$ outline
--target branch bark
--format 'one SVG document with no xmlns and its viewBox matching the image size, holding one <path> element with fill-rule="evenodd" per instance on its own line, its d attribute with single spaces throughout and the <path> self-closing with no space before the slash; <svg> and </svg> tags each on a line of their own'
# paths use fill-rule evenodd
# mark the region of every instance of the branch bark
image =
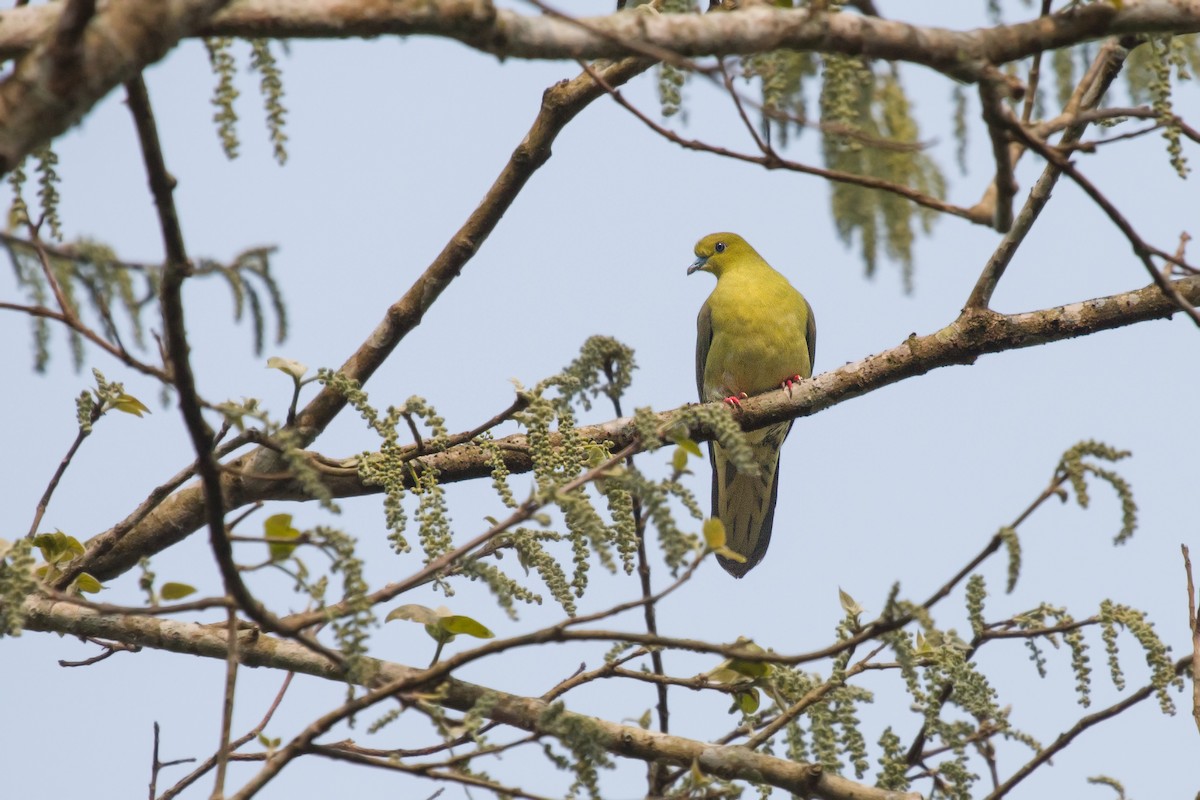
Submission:
<svg viewBox="0 0 1200 800">
<path fill-rule="evenodd" d="M 808 10 L 780 10 L 763 3 L 725 14 L 652 15 L 629 11 L 575 21 L 547 15 L 527 15 L 496 7 L 491 0 L 399 0 L 384 3 L 362 0 L 331 3 L 324 0 L 237 0 L 190 35 L 204 36 L 334 39 L 338 38 L 424 35 L 454 39 L 477 49 L 503 57 L 532 59 L 619 58 L 638 54 L 641 47 L 661 48 L 686 56 L 764 52 L 781 48 L 863 55 L 922 64 L 973 83 L 983 79 L 985 66 L 1002 64 L 1040 52 L 1112 35 L 1200 32 L 1200 0 L 1126 0 L 1122 3 L 1075 4 L 1057 13 L 1024 22 L 965 31 L 915 25 L 852 12 L 810 14 Z M 54 26 L 62 4 L 17 7 L 0 13 L 0 57 L 12 58 L 30 49 Z M 180 0 L 170 4 L 121 3 L 125 6 L 184 5 Z"/>
<path fill-rule="evenodd" d="M 757 753 L 743 747 L 717 745 L 564 711 L 562 717 L 587 727 L 605 749 L 617 756 L 686 767 L 695 762 L 703 772 L 727 779 L 762 782 L 802 796 L 836 800 L 915 800 L 919 795 L 881 790 L 825 773 L 819 765 L 800 763 Z M 31 600 L 26 602 L 26 629 L 101 637 L 171 652 L 224 660 L 230 652 L 223 627 L 137 616 L 102 615 L 71 604 L 44 600 Z M 487 716 L 494 721 L 534 733 L 553 735 L 542 723 L 550 704 L 543 700 L 510 694 L 447 677 L 441 683 L 443 706 L 460 711 L 472 710 L 481 699 L 496 701 Z M 299 644 L 249 630 L 242 633 L 237 646 L 239 663 L 251 667 L 269 667 L 340 682 L 347 680 L 341 669 Z M 413 691 L 427 683 L 423 669 L 369 658 L 363 674 L 375 674 L 374 686 Z"/>
<path fill-rule="evenodd" d="M 11 74 L 0 85 L 0 175 L 9 172 L 32 150 L 68 129 L 113 88 L 133 78 L 146 66 L 161 59 L 185 36 L 193 35 L 227 0 L 165 0 L 149 3 L 138 0 L 114 0 L 92 17 L 79 8 L 82 3 L 57 3 L 38 7 L 22 6 L 0 15 L 0 30 L 7 35 L 32 35 L 18 53 L 6 48 L 2 54 L 9 59 L 24 54 Z M 40 15 L 39 21 L 24 18 L 32 12 Z"/>
<path fill-rule="evenodd" d="M 944 329 L 922 336 L 912 336 L 896 347 L 825 373 L 794 387 L 790 395 L 782 389 L 744 401 L 739 419 L 747 430 L 812 414 L 890 384 L 948 366 L 971 364 L 982 355 L 1039 345 L 1172 316 L 1180 310 L 1155 284 L 1141 289 L 1043 310 L 1006 315 L 984 309 L 969 309 Z M 201 488 L 193 485 L 181 489 L 131 530 L 121 528 L 98 535 L 88 542 L 88 552 L 79 567 L 101 580 L 109 580 L 135 566 L 139 558 L 155 554 L 182 540 L 205 522 Z M 229 471 L 222 478 L 227 510 L 262 500 L 312 500 L 299 482 Z M 439 471 L 439 480 L 444 483 L 488 477 L 493 469 L 483 448 L 468 443 L 422 457 Z M 627 418 L 579 429 L 578 436 L 597 442 L 611 441 L 617 451 L 633 442 L 637 432 Z M 328 476 L 326 484 L 335 497 L 362 496 L 379 490 L 362 484 L 350 463 Z M 525 436 L 516 434 L 498 441 L 510 473 L 528 472 L 532 467 Z M 1200 304 L 1200 276 L 1191 276 L 1171 283 L 1192 305 Z M 695 430 L 690 433 L 697 441 L 711 440 L 711 431 Z M 680 409 L 662 413 L 664 423 Z M 329 464 L 328 459 L 312 456 L 318 464 Z"/>
</svg>

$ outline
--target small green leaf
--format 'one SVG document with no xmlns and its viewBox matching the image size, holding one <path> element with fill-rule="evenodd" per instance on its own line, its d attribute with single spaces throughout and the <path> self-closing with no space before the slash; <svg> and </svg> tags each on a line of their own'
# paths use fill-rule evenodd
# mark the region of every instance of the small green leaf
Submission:
<svg viewBox="0 0 1200 800">
<path fill-rule="evenodd" d="M 709 681 L 721 684 L 730 684 L 756 680 L 767 676 L 771 670 L 771 665 L 764 661 L 758 661 L 734 657 L 727 659 L 706 675 Z M 742 649 L 751 653 L 766 655 L 768 652 L 749 639 L 740 636 L 734 644 Z"/>
<path fill-rule="evenodd" d="M 396 620 L 406 620 L 431 625 L 437 625 L 439 620 L 439 614 L 432 609 L 418 604 L 406 604 L 394 609 L 386 615 L 385 622 Z"/>
<path fill-rule="evenodd" d="M 673 453 L 672 460 L 672 467 L 677 472 L 683 472 L 686 468 L 688 457 L 688 452 L 681 447 L 676 447 Z"/>
<path fill-rule="evenodd" d="M 188 596 L 196 592 L 196 588 L 190 585 L 178 582 L 166 582 L 161 586 L 160 593 L 163 600 L 178 600 Z"/>
<path fill-rule="evenodd" d="M 843 609 L 847 614 L 857 616 L 862 613 L 864 609 L 855 601 L 853 597 L 839 587 L 838 591 L 840 603 Z"/>
<path fill-rule="evenodd" d="M 705 520 L 702 527 L 702 531 L 706 544 L 710 549 L 715 551 L 726 546 L 726 532 L 723 524 L 721 520 L 714 517 Z"/>
<path fill-rule="evenodd" d="M 647 709 L 637 721 L 638 726 L 644 730 L 648 730 L 652 721 L 651 710 Z"/>
<path fill-rule="evenodd" d="M 111 407 L 116 410 L 139 417 L 151 413 L 150 409 L 135 397 L 126 393 L 121 393 L 111 402 Z"/>
<path fill-rule="evenodd" d="M 85 550 L 83 546 L 77 539 L 57 530 L 52 533 L 37 534 L 33 540 L 34 546 L 38 547 L 44 560 L 49 564 L 67 562 L 84 554 Z"/>
<path fill-rule="evenodd" d="M 760 705 L 760 697 L 757 689 L 752 687 L 746 690 L 740 690 L 734 693 L 734 707 L 730 710 L 738 709 L 747 714 L 752 714 L 756 712 Z"/>
<path fill-rule="evenodd" d="M 445 644 L 454 640 L 456 635 L 442 628 L 439 624 L 427 624 L 423 626 L 428 635 L 440 644 Z M 439 646 L 439 653 L 441 648 Z"/>
<path fill-rule="evenodd" d="M 674 440 L 677 445 L 686 452 L 698 458 L 703 458 L 703 454 L 698 444 L 692 439 L 685 437 L 680 437 Z"/>
<path fill-rule="evenodd" d="M 271 516 L 264 521 L 264 532 L 269 542 L 269 553 L 272 561 L 280 561 L 285 560 L 291 556 L 297 545 L 293 540 L 298 539 L 302 533 L 291 525 L 293 518 L 291 514 L 282 513 Z"/>
<path fill-rule="evenodd" d="M 98 580 L 88 573 L 84 572 L 78 575 L 72 582 L 73 587 L 82 593 L 98 593 L 104 588 Z"/>
<path fill-rule="evenodd" d="M 442 629 L 452 634 L 464 634 L 483 639 L 494 638 L 495 634 L 482 624 L 470 617 L 459 615 L 441 617 L 439 624 Z"/>
<path fill-rule="evenodd" d="M 728 663 L 727 668 L 737 673 L 753 679 L 765 677 L 771 671 L 771 665 L 766 662 L 742 660 L 743 659 L 731 659 Z"/>
<path fill-rule="evenodd" d="M 734 551 L 726 546 L 722 545 L 721 547 L 714 548 L 714 552 L 724 558 L 740 563 L 745 563 L 746 557 L 741 554 Z"/>
<path fill-rule="evenodd" d="M 308 369 L 307 365 L 294 360 L 275 356 L 268 359 L 267 368 L 277 369 L 291 376 L 294 380 L 298 381 L 303 378 Z"/>
</svg>

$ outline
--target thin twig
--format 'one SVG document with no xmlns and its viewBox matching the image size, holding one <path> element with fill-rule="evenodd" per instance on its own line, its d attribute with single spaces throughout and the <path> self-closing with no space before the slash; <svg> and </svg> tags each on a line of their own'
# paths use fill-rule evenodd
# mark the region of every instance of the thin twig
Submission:
<svg viewBox="0 0 1200 800">
<path fill-rule="evenodd" d="M 1200 327 L 1200 311 L 1187 301 L 1151 260 L 1156 256 L 1173 263 L 1177 260 L 1172 255 L 1151 246 L 1143 240 L 1124 216 L 1108 198 L 1066 158 L 1045 142 L 1027 131 L 1005 110 L 1005 120 L 1011 133 L 1069 177 L 1093 200 L 1124 235 L 1134 252 L 1163 294 Z"/>
<path fill-rule="evenodd" d="M 217 800 L 224 797 L 224 788 L 228 762 L 233 749 L 231 745 L 231 734 L 238 668 L 238 632 L 239 623 L 235 607 L 231 604 L 227 611 L 228 652 L 226 658 L 226 668 L 222 707 L 222 716 L 219 742 L 217 750 L 215 776 L 212 797 Z"/>
<path fill-rule="evenodd" d="M 288 671 L 281 686 L 263 717 L 258 724 L 236 740 L 230 744 L 231 760 L 240 760 L 232 751 L 236 750 L 257 737 L 263 732 L 281 703 L 292 682 L 294 673 Z M 172 800 L 201 777 L 216 766 L 218 756 L 215 754 L 165 792 L 159 800 Z"/>
<path fill-rule="evenodd" d="M 38 502 L 27 536 L 32 537 L 36 534 L 51 499 L 65 472 L 79 448 L 92 431 L 92 425 L 98 421 L 103 412 L 102 403 L 94 403 L 90 414 L 89 425 L 80 425 L 76 437 L 61 461 Z"/>
<path fill-rule="evenodd" d="M 172 381 L 178 393 L 180 410 L 197 456 L 196 470 L 202 485 L 210 546 L 224 582 L 226 591 L 246 614 L 264 629 L 291 637 L 336 663 L 344 663 L 342 655 L 311 638 L 284 626 L 251 594 L 238 573 L 224 525 L 224 498 L 221 485 L 220 466 L 214 454 L 215 436 L 203 417 L 190 362 L 190 347 L 187 338 L 182 297 L 182 284 L 191 271 L 173 198 L 175 182 L 167 171 L 146 86 L 140 75 L 126 84 L 128 105 L 136 127 L 151 190 L 157 207 L 165 254 L 161 293 L 162 318 Z"/>
<path fill-rule="evenodd" d="M 965 304 L 966 309 L 987 309 L 996 288 L 1008 265 L 1043 210 L 1061 173 L 1055 164 L 1047 164 L 1016 218 L 986 264 Z M 1111 39 L 1101 47 L 1087 73 L 1093 78 L 1086 93 L 1080 93 L 1080 102 L 1085 109 L 1090 109 L 1098 104 L 1122 68 L 1128 51 L 1115 41 Z M 1067 127 L 1059 141 L 1060 146 L 1073 144 L 1079 140 L 1086 129 L 1086 121 L 1081 117 L 1079 121 Z M 1076 91 L 1083 86 L 1082 81 Z"/>
<path fill-rule="evenodd" d="M 692 139 L 686 139 L 675 132 L 657 123 L 633 105 L 614 87 L 610 85 L 588 64 L 580 62 L 586 72 L 592 73 L 614 100 L 654 132 L 666 139 L 686 149 L 709 153 L 761 166 L 769 170 L 782 169 L 823 178 L 827 180 L 890 192 L 926 208 L 960 217 L 979 224 L 992 225 L 991 215 L 982 215 L 974 210 L 950 204 L 906 186 L 871 176 L 821 168 L 781 158 L 776 154 L 758 156 L 739 152 Z"/>
<path fill-rule="evenodd" d="M 1192 639 L 1193 649 L 1191 659 L 1191 668 L 1193 684 L 1193 714 L 1198 730 L 1200 730 L 1200 618 L 1197 614 L 1197 596 L 1193 576 L 1189 550 L 1186 544 L 1181 544 L 1186 576 L 1186 585 L 1188 596 L 1188 621 Z"/>
<path fill-rule="evenodd" d="M 1099 723 L 1116 716 L 1144 700 L 1159 689 L 1150 682 L 1126 698 L 1102 710 L 1082 717 L 1069 729 L 1060 734 L 1051 744 L 1041 749 L 1034 757 L 1015 772 L 1003 783 L 987 796 L 983 800 L 997 800 L 1004 796 L 1039 767 L 1048 762 L 1083 732 Z M 1177 676 L 1188 668 L 1192 658 L 1188 657 L 1176 662 L 1174 671 Z"/>
</svg>

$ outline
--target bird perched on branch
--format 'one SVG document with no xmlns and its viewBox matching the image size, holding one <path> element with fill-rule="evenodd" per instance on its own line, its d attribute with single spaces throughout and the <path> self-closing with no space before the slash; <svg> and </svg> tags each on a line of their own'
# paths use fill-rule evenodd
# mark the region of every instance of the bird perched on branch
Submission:
<svg viewBox="0 0 1200 800">
<path fill-rule="evenodd" d="M 790 385 L 812 374 L 816 335 L 815 319 L 809 303 L 740 236 L 730 233 L 715 233 L 702 238 L 694 248 L 697 259 L 686 272 L 708 271 L 716 277 L 718 283 L 701 309 L 697 320 L 696 377 L 701 402 L 723 400 L 738 409 L 742 398 Z M 792 425 L 791 420 L 750 432 L 747 436 L 759 468 L 756 473 L 739 471 L 716 442 L 710 443 L 710 459 L 713 467 L 712 514 L 724 524 L 727 547 L 745 558 L 744 562 L 717 556 L 724 569 L 739 579 L 762 560 L 769 544 L 778 490 L 780 448 Z"/>
</svg>

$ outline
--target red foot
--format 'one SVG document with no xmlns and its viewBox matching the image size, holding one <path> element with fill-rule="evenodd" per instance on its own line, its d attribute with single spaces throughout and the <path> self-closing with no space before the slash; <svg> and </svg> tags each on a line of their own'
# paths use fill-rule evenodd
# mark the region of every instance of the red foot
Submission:
<svg viewBox="0 0 1200 800">
<path fill-rule="evenodd" d="M 739 411 L 741 410 L 741 400 L 746 398 L 749 396 L 744 392 L 740 393 L 740 395 L 725 397 L 724 402 L 728 404 L 733 408 Z"/>
<path fill-rule="evenodd" d="M 797 384 L 803 380 L 803 377 L 797 374 L 786 379 L 781 383 L 781 387 L 787 390 L 789 397 L 792 397 L 792 388 L 794 384 Z"/>
</svg>

